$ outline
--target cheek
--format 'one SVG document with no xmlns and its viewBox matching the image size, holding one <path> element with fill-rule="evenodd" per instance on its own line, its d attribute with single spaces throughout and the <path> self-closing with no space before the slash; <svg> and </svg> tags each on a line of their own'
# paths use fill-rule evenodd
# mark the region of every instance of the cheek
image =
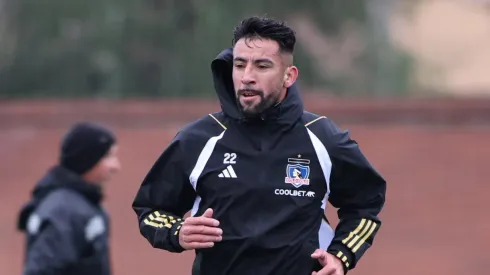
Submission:
<svg viewBox="0 0 490 275">
<path fill-rule="evenodd" d="M 240 72 L 235 70 L 236 69 L 233 69 L 232 76 L 232 78 L 235 88 L 240 85 L 241 75 L 241 73 Z"/>
<path fill-rule="evenodd" d="M 103 181 L 107 181 L 111 179 L 114 174 L 116 174 L 116 172 L 113 167 L 114 166 L 109 165 L 105 165 L 101 171 L 100 176 Z"/>
<path fill-rule="evenodd" d="M 111 170 L 110 166 L 106 164 L 102 164 L 102 166 L 101 164 L 98 170 L 98 173 L 99 177 L 106 178 L 108 174 L 109 174 Z"/>
<path fill-rule="evenodd" d="M 269 75 L 263 78 L 260 83 L 262 88 L 266 94 L 275 93 L 275 92 L 279 92 L 282 87 L 284 86 L 284 82 L 282 76 L 278 75 L 274 74 L 276 75 Z"/>
<path fill-rule="evenodd" d="M 281 74 L 278 78 L 278 84 L 276 85 L 283 87 L 287 86 L 288 81 L 286 76 L 283 74 Z"/>
</svg>

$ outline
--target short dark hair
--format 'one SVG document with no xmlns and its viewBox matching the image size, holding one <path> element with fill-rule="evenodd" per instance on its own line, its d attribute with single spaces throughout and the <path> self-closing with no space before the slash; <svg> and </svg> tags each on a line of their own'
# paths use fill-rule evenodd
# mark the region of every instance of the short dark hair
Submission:
<svg viewBox="0 0 490 275">
<path fill-rule="evenodd" d="M 279 45 L 280 51 L 289 53 L 293 53 L 296 41 L 295 33 L 293 29 L 286 25 L 284 21 L 275 20 L 270 18 L 253 16 L 245 19 L 234 29 L 232 45 L 234 46 L 241 38 L 264 38 L 276 41 Z"/>
</svg>

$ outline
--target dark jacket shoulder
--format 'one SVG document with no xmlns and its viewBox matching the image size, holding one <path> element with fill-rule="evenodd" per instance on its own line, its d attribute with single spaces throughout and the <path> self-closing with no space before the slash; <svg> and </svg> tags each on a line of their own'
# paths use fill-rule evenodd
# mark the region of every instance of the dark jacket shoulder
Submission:
<svg viewBox="0 0 490 275">
<path fill-rule="evenodd" d="M 76 224 L 85 224 L 91 218 L 98 214 L 97 207 L 88 201 L 80 194 L 67 188 L 60 188 L 53 191 L 48 195 L 44 199 L 37 208 L 35 212 L 42 217 L 49 219 L 53 219 L 62 218 L 67 220 Z"/>
<path fill-rule="evenodd" d="M 344 139 L 349 139 L 349 130 L 343 130 L 331 119 L 325 116 L 320 115 L 313 113 L 305 111 L 303 115 L 302 120 L 305 126 L 317 136 L 322 142 L 329 152 L 334 151 L 340 142 Z"/>
<path fill-rule="evenodd" d="M 107 217 L 100 204 L 103 195 L 100 187 L 94 184 L 84 182 L 82 178 L 61 167 L 57 166 L 48 171 L 44 177 L 37 183 L 32 192 L 31 198 L 21 209 L 19 214 L 17 226 L 20 231 L 24 231 L 34 224 L 37 219 L 41 221 L 48 220 L 54 223 L 66 226 L 78 226 L 82 225 L 95 215 L 102 214 L 105 219 Z M 31 219 L 31 216 L 36 218 Z"/>
<path fill-rule="evenodd" d="M 201 118 L 190 123 L 181 128 L 173 139 L 172 143 L 178 143 L 181 150 L 188 151 L 192 151 L 198 147 L 195 146 L 203 146 L 209 139 L 213 137 L 218 136 L 227 128 L 225 125 L 225 118 L 222 112 L 218 112 L 216 113 L 212 113 L 202 117 Z"/>
<path fill-rule="evenodd" d="M 198 119 L 187 124 L 178 131 L 177 137 L 184 140 L 198 138 L 200 137 L 203 138 L 211 136 L 219 135 L 222 131 L 226 129 L 225 123 L 225 115 L 221 112 L 216 112 L 204 116 Z"/>
</svg>

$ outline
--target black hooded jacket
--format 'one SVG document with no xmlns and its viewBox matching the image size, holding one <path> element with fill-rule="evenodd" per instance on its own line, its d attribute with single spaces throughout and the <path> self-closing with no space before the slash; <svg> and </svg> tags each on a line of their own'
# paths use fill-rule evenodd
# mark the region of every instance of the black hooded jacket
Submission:
<svg viewBox="0 0 490 275">
<path fill-rule="evenodd" d="M 108 216 L 100 204 L 102 197 L 102 192 L 99 186 L 87 183 L 79 176 L 60 166 L 56 166 L 49 170 L 46 174 L 37 184 L 33 190 L 31 200 L 26 203 L 20 211 L 17 225 L 18 229 L 26 234 L 26 247 L 23 271 L 23 275 L 111 275 L 108 241 L 109 237 L 109 225 Z"/>
<path fill-rule="evenodd" d="M 232 49 L 226 49 L 212 63 L 215 88 L 221 103 L 222 112 L 212 114 L 187 125 L 175 137 L 150 170 L 137 193 L 132 206 L 137 215 L 141 233 L 153 247 L 173 252 L 183 252 L 178 240 L 183 216 L 190 210 L 192 215 L 199 216 L 208 208 L 212 208 L 223 232 L 223 240 L 211 248 L 197 250 L 192 275 L 235 275 L 256 274 L 306 275 L 319 268 L 317 262 L 311 258 L 312 251 L 320 247 L 342 259 L 346 269 L 353 269 L 360 258 L 372 244 L 381 224 L 378 214 L 384 205 L 386 186 L 385 181 L 369 163 L 347 131 L 342 131 L 329 119 L 305 111 L 296 84 L 290 88 L 284 101 L 266 111 L 256 119 L 245 119 L 237 106 L 231 75 L 232 71 Z M 324 216 L 327 200 L 339 210 L 340 222 L 334 231 Z"/>
</svg>

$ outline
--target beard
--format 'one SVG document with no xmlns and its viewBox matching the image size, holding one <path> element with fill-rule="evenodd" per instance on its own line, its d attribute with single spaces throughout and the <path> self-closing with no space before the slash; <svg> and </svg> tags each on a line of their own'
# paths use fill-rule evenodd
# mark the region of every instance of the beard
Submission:
<svg viewBox="0 0 490 275">
<path fill-rule="evenodd" d="M 273 106 L 278 102 L 280 94 L 278 91 L 276 92 L 269 93 L 269 95 L 265 96 L 263 91 L 259 90 L 249 89 L 242 89 L 238 90 L 236 98 L 237 104 L 241 112 L 245 117 L 250 118 L 256 117 L 262 114 L 264 111 Z M 255 96 L 259 96 L 258 102 L 244 103 L 241 102 L 241 99 L 245 97 L 243 92 L 253 92 Z"/>
</svg>

